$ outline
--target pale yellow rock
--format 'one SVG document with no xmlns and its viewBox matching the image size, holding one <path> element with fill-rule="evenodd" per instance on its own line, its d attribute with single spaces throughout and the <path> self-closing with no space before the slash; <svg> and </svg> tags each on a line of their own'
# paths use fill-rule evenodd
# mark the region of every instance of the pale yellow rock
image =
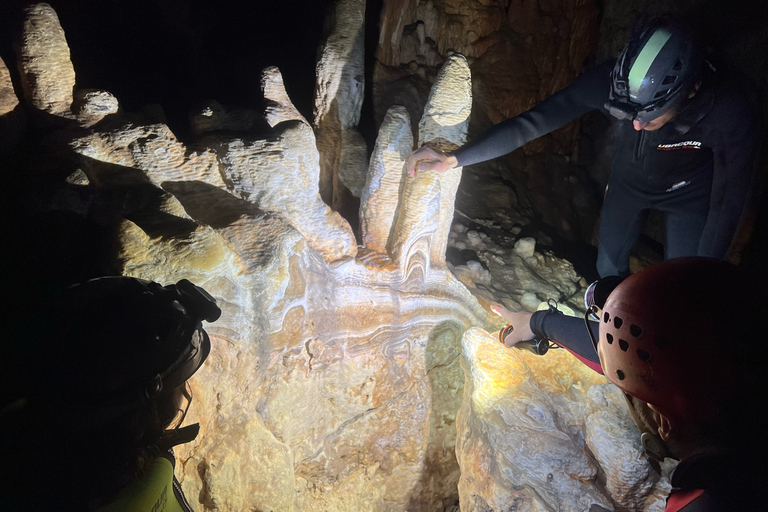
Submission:
<svg viewBox="0 0 768 512">
<path fill-rule="evenodd" d="M 441 203 L 441 183 L 435 171 L 425 171 L 412 178 L 407 178 L 402 193 L 393 232 L 388 247 L 388 251 L 393 261 L 399 265 L 405 275 L 409 276 L 415 271 L 419 271 L 423 280 L 429 280 L 432 261 L 431 256 L 431 248 L 435 241 L 439 227 L 439 223 Z"/>
<path fill-rule="evenodd" d="M 360 225 L 362 241 L 367 248 L 382 254 L 387 254 L 387 247 L 397 211 L 400 197 L 400 191 L 406 176 L 405 163 L 413 145 L 413 140 L 408 113 L 404 107 L 396 106 L 389 110 L 380 128 L 379 133 L 370 161 L 366 184 L 361 198 L 360 217 Z"/>
<path fill-rule="evenodd" d="M 18 99 L 15 93 L 11 79 L 10 72 L 2 59 L 0 57 L 0 116 L 3 116 L 8 113 L 13 111 L 19 103 Z"/>
<path fill-rule="evenodd" d="M 262 71 L 261 85 L 266 105 L 265 112 L 265 118 L 270 126 L 274 127 L 281 122 L 290 121 L 300 121 L 308 124 L 306 120 L 295 107 L 286 92 L 282 76 L 277 67 L 268 67 Z"/>
<path fill-rule="evenodd" d="M 320 194 L 337 211 L 345 204 L 344 187 L 356 197 L 360 197 L 367 167 L 367 148 L 356 128 L 360 119 L 364 90 L 364 38 L 365 0 L 338 0 L 331 9 L 325 23 L 327 32 L 320 46 L 316 72 L 316 81 L 313 125 L 316 132 L 321 167 L 320 178 Z"/>
<path fill-rule="evenodd" d="M 585 439 L 587 445 L 606 474 L 605 487 L 615 502 L 630 511 L 644 511 L 653 506 L 663 508 L 664 499 L 671 488 L 668 479 L 662 477 L 651 467 L 640 442 L 640 435 L 631 417 L 622 393 L 616 386 L 606 384 L 589 388 L 588 395 L 589 415 L 586 422 Z"/>
<path fill-rule="evenodd" d="M 17 47 L 17 56 L 21 82 L 25 98 L 34 108 L 56 116 L 72 118 L 71 108 L 75 83 L 75 72 L 70 57 L 70 51 L 62 28 L 56 13 L 50 5 L 43 3 L 36 3 L 26 8 L 20 43 Z"/>
<path fill-rule="evenodd" d="M 109 114 L 116 114 L 119 110 L 119 104 L 117 99 L 110 93 L 106 91 L 91 89 L 81 89 L 75 93 L 73 101 L 73 110 L 78 120 L 82 126 L 88 127 L 92 126 L 100 121 Z"/>
<path fill-rule="evenodd" d="M 338 120 L 339 126 L 342 130 L 356 127 L 359 122 L 364 90 L 364 36 L 365 0 L 339 0 L 334 6 L 327 23 L 330 27 L 325 40 L 321 45 L 316 72 L 317 76 L 315 96 L 314 124 L 318 130 L 326 117 L 334 117 Z"/>
<path fill-rule="evenodd" d="M 85 157 L 94 169 L 99 169 L 98 176 L 88 176 L 104 186 L 115 186 L 120 183 L 130 183 L 149 182 L 160 188 L 176 182 L 202 182 L 218 188 L 226 188 L 218 169 L 218 164 L 215 154 L 210 150 L 198 152 L 189 150 L 180 142 L 165 124 L 155 124 L 140 126 L 128 124 L 121 128 L 104 131 L 95 131 L 88 135 L 75 140 L 71 144 L 74 150 Z"/>
<path fill-rule="evenodd" d="M 587 391 L 595 384 L 605 383 L 605 379 L 588 368 L 565 351 L 550 351 L 544 358 L 525 351 L 507 348 L 481 329 L 469 329 L 462 339 L 462 366 L 465 372 L 465 393 L 457 421 L 457 456 L 461 469 L 459 488 L 462 511 L 547 510 L 584 511 L 595 505 L 613 510 L 610 500 L 594 486 L 599 469 L 584 447 L 583 424 L 587 417 L 585 404 Z"/>
<path fill-rule="evenodd" d="M 313 133 L 310 127 L 302 122 L 282 122 L 276 129 L 277 139 L 248 142 L 236 139 L 230 142 L 221 144 L 217 149 L 222 172 L 235 195 L 253 204 L 261 210 L 278 213 L 291 223 L 328 262 L 355 256 L 357 249 L 355 238 L 349 225 L 343 218 L 322 202 L 318 193 L 319 162 Z"/>
<path fill-rule="evenodd" d="M 428 144 L 445 151 L 451 151 L 463 145 L 466 141 L 467 130 L 472 103 L 471 78 L 468 63 L 464 57 L 454 53 L 445 62 L 432 89 L 419 126 L 419 146 Z M 461 166 L 439 174 L 440 186 L 440 203 L 438 227 L 430 247 L 432 263 L 444 266 L 448 235 L 453 218 L 455 196 L 461 177 Z"/>
</svg>

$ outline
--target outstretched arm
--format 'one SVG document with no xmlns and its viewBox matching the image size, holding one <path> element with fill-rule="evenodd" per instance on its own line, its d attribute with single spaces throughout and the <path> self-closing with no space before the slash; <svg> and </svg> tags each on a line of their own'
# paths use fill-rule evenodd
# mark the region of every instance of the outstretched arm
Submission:
<svg viewBox="0 0 768 512">
<path fill-rule="evenodd" d="M 602 108 L 607 100 L 610 87 L 610 74 L 613 67 L 613 61 L 609 61 L 581 75 L 574 83 L 544 100 L 528 111 L 494 126 L 477 138 L 451 154 L 447 154 L 426 146 L 414 151 L 408 159 L 407 167 L 410 176 L 421 170 L 434 170 L 442 172 L 455 167 L 469 165 L 498 157 L 513 151 L 528 142 L 543 135 L 551 132 L 591 110 Z"/>
<path fill-rule="evenodd" d="M 599 359 L 586 326 L 583 319 L 567 316 L 559 312 L 546 310 L 533 313 L 521 312 L 512 312 L 500 306 L 491 306 L 492 310 L 507 320 L 515 328 L 502 340 L 506 346 L 511 347 L 522 341 L 538 337 L 546 337 L 559 346 L 566 349 L 591 369 L 602 374 L 602 370 Z M 588 326 L 596 340 L 598 336 L 598 323 L 590 321 Z"/>
</svg>

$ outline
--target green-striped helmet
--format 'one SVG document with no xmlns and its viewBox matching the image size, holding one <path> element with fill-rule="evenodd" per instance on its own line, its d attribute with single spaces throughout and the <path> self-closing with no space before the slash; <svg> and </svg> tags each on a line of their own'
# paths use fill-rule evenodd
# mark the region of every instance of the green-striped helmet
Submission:
<svg viewBox="0 0 768 512">
<path fill-rule="evenodd" d="M 606 106 L 615 117 L 648 122 L 657 118 L 677 105 L 692 89 L 701 64 L 701 58 L 689 30 L 675 21 L 658 19 L 640 23 L 633 31 L 631 38 L 618 57 L 612 75 L 612 83 L 609 102 Z"/>
</svg>

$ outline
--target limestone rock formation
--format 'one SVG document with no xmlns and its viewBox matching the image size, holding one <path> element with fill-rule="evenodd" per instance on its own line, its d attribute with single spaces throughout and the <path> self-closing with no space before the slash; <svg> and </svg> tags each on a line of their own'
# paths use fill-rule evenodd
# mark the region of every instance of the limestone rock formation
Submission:
<svg viewBox="0 0 768 512">
<path fill-rule="evenodd" d="M 470 276 L 480 275 L 472 291 L 451 272 L 444 255 L 452 234 L 453 203 L 460 174 L 403 176 L 411 129 L 404 109 L 393 108 L 381 133 L 367 176 L 362 209 L 365 247 L 359 252 L 349 225 L 319 199 L 320 158 L 313 131 L 286 95 L 278 69 L 265 70 L 263 83 L 270 133 L 263 135 L 225 133 L 218 128 L 234 128 L 210 103 L 192 114 L 215 120 L 197 125 L 202 138 L 191 144 L 182 143 L 162 120 L 162 112 L 124 113 L 114 96 L 102 91 L 78 91 L 69 98 L 57 87 L 32 88 L 27 101 L 57 118 L 51 129 L 75 151 L 92 195 L 83 207 L 105 225 L 117 228 L 118 260 L 124 274 L 166 283 L 186 278 L 206 288 L 223 308 L 220 320 L 206 327 L 212 338 L 211 356 L 192 380 L 194 400 L 188 419 L 202 424 L 198 440 L 178 448 L 177 477 L 198 510 L 353 511 L 453 510 L 461 497 L 464 507 L 513 503 L 611 504 L 607 497 L 584 483 L 599 473 L 597 462 L 584 456 L 585 439 L 602 454 L 600 421 L 586 435 L 587 387 L 602 380 L 562 354 L 536 360 L 493 344 L 485 334 L 501 323 L 485 306 L 495 296 L 477 292 L 490 283 L 480 262 L 472 260 Z M 563 300 L 576 295 L 582 283 L 568 265 L 520 240 L 518 249 L 492 246 L 476 234 L 478 257 L 511 268 L 508 279 L 521 287 L 504 297 L 523 305 L 525 293 L 557 294 Z M 463 144 L 471 102 L 469 70 L 465 57 L 451 55 L 438 75 L 420 126 L 420 140 L 448 148 Z M 72 67 L 53 11 L 41 4 L 29 11 L 32 21 L 39 15 L 54 43 L 38 47 L 35 37 L 18 54 L 49 65 L 33 68 L 41 74 L 37 84 L 75 83 L 64 71 Z M 618 497 L 635 484 L 608 477 Z M 658 484 L 641 484 L 654 497 Z M 463 339 L 466 380 L 460 366 Z M 510 482 L 524 482 L 527 487 L 510 489 Z"/>
<path fill-rule="evenodd" d="M 393 106 L 387 114 L 380 128 L 378 137 L 372 154 L 366 183 L 361 197 L 360 224 L 362 241 L 366 248 L 383 255 L 389 255 L 388 247 L 392 228 L 400 199 L 400 192 L 407 177 L 405 165 L 413 145 L 413 139 L 408 114 L 404 106 Z"/>
<path fill-rule="evenodd" d="M 459 147 L 465 143 L 472 103 L 471 78 L 468 65 L 464 56 L 454 54 L 448 58 L 439 73 L 426 105 L 423 117 L 419 125 L 419 146 L 427 144 L 435 146 L 444 151 L 450 151 Z M 438 230 L 431 246 L 431 259 L 438 264 L 444 264 L 448 234 L 453 217 L 453 208 L 459 183 L 461 178 L 461 168 L 457 167 L 440 174 L 439 179 L 441 189 Z M 419 173 L 415 179 L 436 179 L 436 173 Z"/>
<path fill-rule="evenodd" d="M 321 161 L 320 192 L 323 199 L 338 211 L 348 199 L 345 192 L 359 198 L 366 178 L 367 148 L 364 140 L 356 129 L 360 119 L 364 90 L 364 36 L 365 0 L 338 0 L 326 20 L 326 39 L 321 44 L 316 71 L 317 75 L 315 95 L 314 122 Z"/>
<path fill-rule="evenodd" d="M 46 3 L 37 3 L 29 6 L 26 10 L 26 15 L 22 31 L 22 40 L 19 46 L 18 57 L 18 65 L 25 98 L 31 106 L 49 114 L 68 118 L 72 117 L 70 107 L 72 103 L 75 84 L 75 72 L 69 56 L 69 47 L 55 11 Z"/>
<path fill-rule="evenodd" d="M 215 345 L 207 365 L 194 377 L 195 405 L 191 420 L 200 420 L 203 430 L 197 442 L 179 450 L 180 476 L 188 496 L 197 496 L 205 507 L 223 510 L 263 509 L 300 510 L 443 509 L 443 501 L 457 500 L 454 415 L 460 402 L 462 381 L 458 360 L 459 339 L 466 327 L 495 321 L 445 267 L 412 278 L 397 266 L 380 266 L 352 259 L 355 247 L 349 227 L 318 198 L 317 186 L 319 165 L 312 132 L 282 95 L 278 72 L 272 70 L 270 113 L 274 131 L 265 141 L 209 135 L 194 149 L 185 147 L 164 124 L 137 125 L 116 119 L 71 143 L 84 158 L 83 169 L 101 195 L 121 198 L 120 204 L 132 203 L 131 220 L 120 221 L 120 255 L 126 274 L 164 282 L 187 278 L 205 287 L 218 299 L 224 312 L 220 320 L 208 327 Z M 395 220 L 393 215 L 372 217 L 373 232 L 389 233 Z M 412 225 L 405 210 L 395 205 L 403 225 Z M 414 204 L 420 202 L 419 189 L 411 187 Z M 403 239 L 414 238 L 401 229 Z"/>
<path fill-rule="evenodd" d="M 585 443 L 605 473 L 605 489 L 616 503 L 628 510 L 637 511 L 663 511 L 671 488 L 668 477 L 659 475 L 651 466 L 640 443 L 636 429 L 620 390 L 612 385 L 591 386 L 587 394 L 588 416 L 585 425 Z M 665 474 L 670 470 L 665 467 Z"/>
<path fill-rule="evenodd" d="M 472 328 L 462 338 L 462 366 L 466 374 L 464 398 L 457 417 L 457 456 L 461 469 L 459 488 L 462 511 L 554 510 L 613 510 L 616 502 L 627 511 L 663 510 L 670 483 L 652 470 L 639 445 L 637 429 L 631 419 L 620 391 L 563 350 L 555 350 L 542 357 L 526 351 L 506 348 L 482 330 Z M 600 482 L 604 471 L 607 481 Z"/>
<path fill-rule="evenodd" d="M 7 67 L 2 59 L 0 59 L 0 116 L 4 116 L 14 110 L 19 103 L 18 99 L 14 91 L 10 73 Z"/>
<path fill-rule="evenodd" d="M 24 119 L 21 112 L 19 100 L 14 90 L 10 72 L 2 59 L 0 57 L 0 156 L 11 151 L 23 131 L 23 123 Z"/>
</svg>

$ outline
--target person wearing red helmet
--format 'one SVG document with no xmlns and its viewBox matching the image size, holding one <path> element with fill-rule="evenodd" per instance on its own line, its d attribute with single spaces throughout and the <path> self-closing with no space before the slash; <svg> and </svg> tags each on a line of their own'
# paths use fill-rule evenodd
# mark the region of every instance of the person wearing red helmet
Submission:
<svg viewBox="0 0 768 512">
<path fill-rule="evenodd" d="M 659 458 L 670 456 L 681 461 L 671 477 L 673 489 L 667 501 L 667 512 L 741 511 L 764 510 L 768 499 L 761 483 L 767 475 L 763 460 L 767 443 L 759 436 L 750 436 L 744 431 L 765 403 L 765 387 L 760 376 L 766 350 L 757 330 L 758 302 L 755 298 L 754 288 L 740 268 L 720 260 L 693 257 L 672 260 L 652 266 L 623 280 L 608 297 L 598 315 L 598 321 L 584 321 L 549 310 L 533 313 L 514 313 L 500 307 L 493 308 L 512 324 L 502 341 L 509 347 L 535 336 L 553 339 L 621 389 L 628 397 L 631 412 L 643 434 L 643 444 L 649 452 Z"/>
</svg>

